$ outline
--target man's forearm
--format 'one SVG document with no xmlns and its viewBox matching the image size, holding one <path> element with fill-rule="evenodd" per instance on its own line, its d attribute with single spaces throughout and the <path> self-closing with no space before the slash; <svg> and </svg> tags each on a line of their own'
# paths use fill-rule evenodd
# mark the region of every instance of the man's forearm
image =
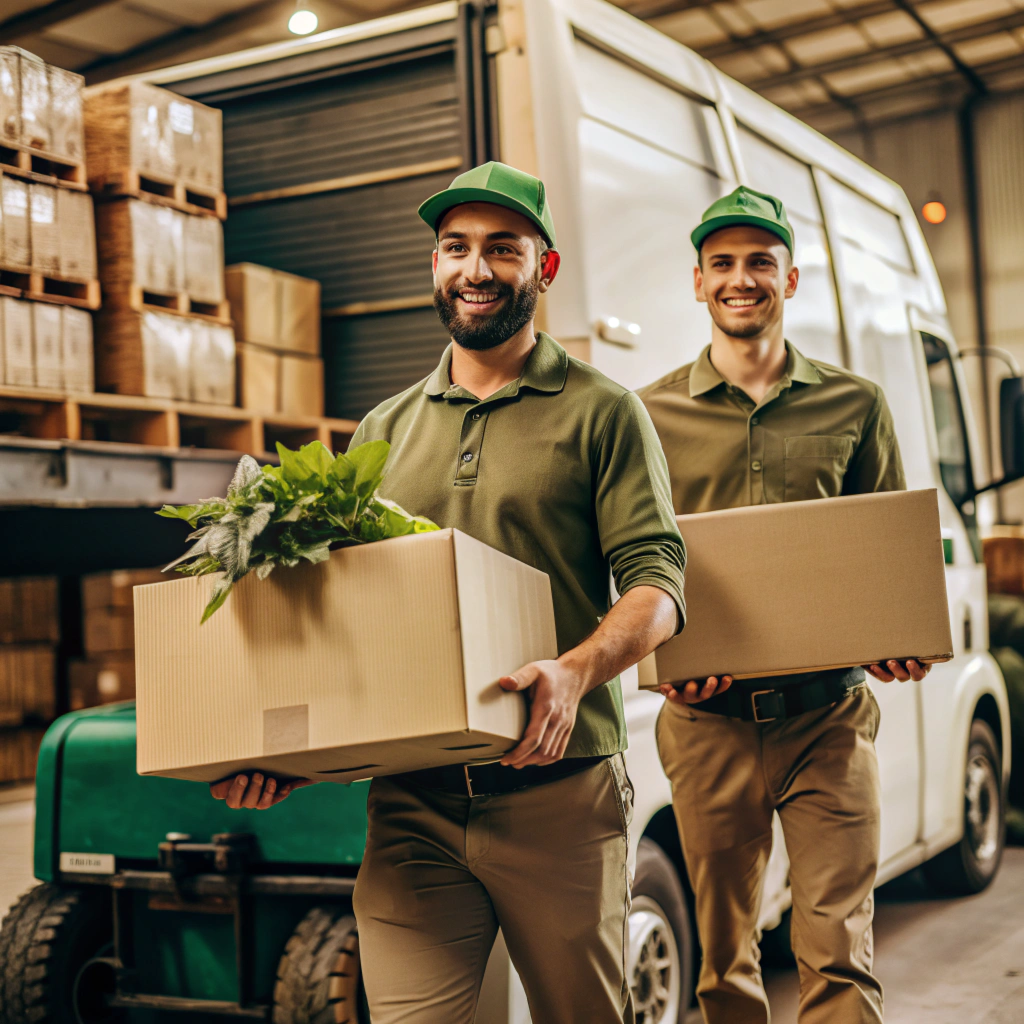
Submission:
<svg viewBox="0 0 1024 1024">
<path fill-rule="evenodd" d="M 584 681 L 584 694 L 614 678 L 627 668 L 635 665 L 659 646 L 674 636 L 678 627 L 678 611 L 674 599 L 666 592 L 657 587 L 644 585 L 632 588 L 616 602 L 594 632 L 581 643 L 561 656 L 557 661 L 577 674 Z"/>
</svg>

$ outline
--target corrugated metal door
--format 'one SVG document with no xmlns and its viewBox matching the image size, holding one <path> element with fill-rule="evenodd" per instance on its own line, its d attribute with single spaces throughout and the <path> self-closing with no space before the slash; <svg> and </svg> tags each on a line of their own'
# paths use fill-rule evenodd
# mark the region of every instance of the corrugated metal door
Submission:
<svg viewBox="0 0 1024 1024">
<path fill-rule="evenodd" d="M 352 47 L 337 47 L 333 67 L 320 50 L 307 59 L 291 58 L 283 76 L 261 65 L 195 83 L 176 83 L 174 88 L 222 108 L 224 120 L 224 170 L 230 210 L 225 227 L 226 262 L 252 261 L 321 281 L 327 414 L 359 420 L 373 406 L 429 374 L 448 341 L 432 309 L 430 263 L 433 237 L 415 214 L 419 202 L 449 182 L 476 154 L 470 139 L 474 94 L 466 52 L 475 35 L 465 30 L 468 15 L 444 28 L 448 38 L 439 38 L 438 25 L 418 44 L 409 32 L 396 36 L 387 54 L 388 40 L 376 40 L 376 52 L 368 59 Z"/>
</svg>

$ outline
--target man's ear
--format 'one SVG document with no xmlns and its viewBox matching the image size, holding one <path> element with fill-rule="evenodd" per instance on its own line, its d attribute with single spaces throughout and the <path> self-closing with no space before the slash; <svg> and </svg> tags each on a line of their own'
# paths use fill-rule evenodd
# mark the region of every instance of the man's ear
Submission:
<svg viewBox="0 0 1024 1024">
<path fill-rule="evenodd" d="M 436 247 L 432 254 L 432 273 L 436 276 L 438 261 L 438 251 Z"/>
<path fill-rule="evenodd" d="M 787 273 L 786 282 L 786 287 L 784 297 L 787 299 L 791 298 L 796 293 L 799 277 L 799 269 L 795 266 L 791 266 Z"/>
<path fill-rule="evenodd" d="M 694 268 L 694 287 L 695 297 L 697 301 L 703 303 L 707 301 L 704 291 L 704 285 L 702 271 L 699 262 Z"/>
<path fill-rule="evenodd" d="M 558 272 L 560 265 L 560 255 L 558 251 L 553 249 L 548 249 L 542 259 L 539 286 L 539 290 L 542 292 L 547 290 L 553 282 Z"/>
</svg>

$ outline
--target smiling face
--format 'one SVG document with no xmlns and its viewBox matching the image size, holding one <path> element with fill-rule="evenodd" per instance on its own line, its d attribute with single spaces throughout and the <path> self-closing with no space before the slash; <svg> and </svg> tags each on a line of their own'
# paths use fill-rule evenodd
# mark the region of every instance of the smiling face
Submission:
<svg viewBox="0 0 1024 1024">
<path fill-rule="evenodd" d="M 434 305 L 443 324 L 455 342 L 468 349 L 485 350 L 502 344 L 530 323 L 536 312 L 538 294 L 546 290 L 557 272 L 557 253 L 544 258 L 548 250 L 535 225 L 527 217 L 493 203 L 475 202 L 458 205 L 446 214 L 438 227 L 438 243 L 434 255 Z"/>
<path fill-rule="evenodd" d="M 740 225 L 714 231 L 702 243 L 699 262 L 693 274 L 697 301 L 706 302 L 715 325 L 726 335 L 737 338 L 755 338 L 770 332 L 782 322 L 784 300 L 795 294 L 799 275 L 786 245 L 777 235 L 759 227 Z"/>
</svg>

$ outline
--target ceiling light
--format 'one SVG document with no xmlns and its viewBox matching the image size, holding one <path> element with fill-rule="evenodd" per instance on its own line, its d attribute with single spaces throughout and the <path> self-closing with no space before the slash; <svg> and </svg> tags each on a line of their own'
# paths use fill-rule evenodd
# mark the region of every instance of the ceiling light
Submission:
<svg viewBox="0 0 1024 1024">
<path fill-rule="evenodd" d="M 941 223 L 946 219 L 947 213 L 945 205 L 937 199 L 926 202 L 922 208 L 922 215 L 925 221 L 931 224 L 936 225 Z"/>
<path fill-rule="evenodd" d="M 288 23 L 288 30 L 292 33 L 298 35 L 307 35 L 315 31 L 318 26 L 318 18 L 315 12 L 309 10 L 304 0 L 298 0 L 295 10 L 290 17 Z"/>
</svg>

